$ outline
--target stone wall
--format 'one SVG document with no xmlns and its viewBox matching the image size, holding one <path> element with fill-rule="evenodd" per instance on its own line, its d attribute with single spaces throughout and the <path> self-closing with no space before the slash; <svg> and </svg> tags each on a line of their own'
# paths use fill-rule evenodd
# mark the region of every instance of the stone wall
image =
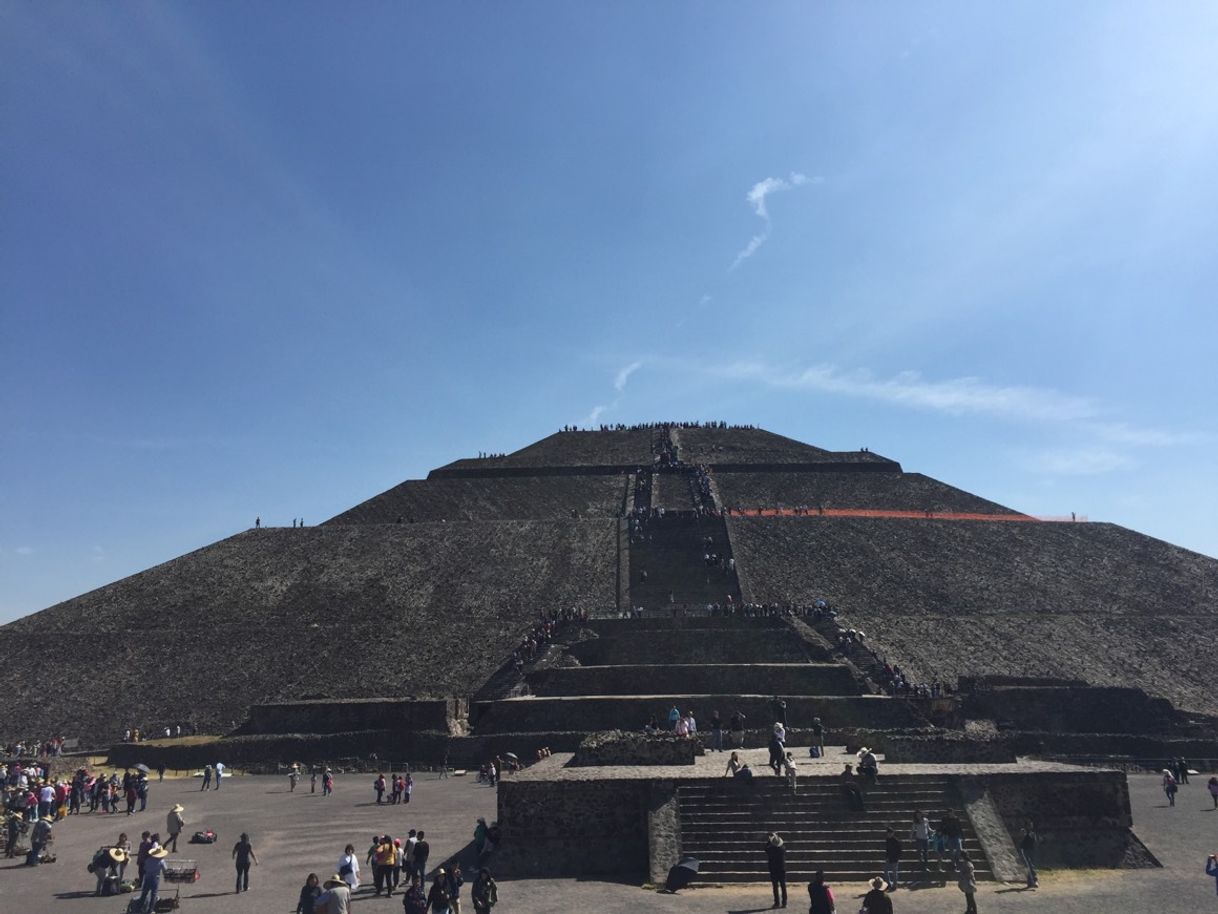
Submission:
<svg viewBox="0 0 1218 914">
<path fill-rule="evenodd" d="M 581 665 L 609 665 L 621 663 L 648 664 L 686 663 L 693 664 L 798 663 L 811 659 L 803 646 L 786 632 L 764 628 L 753 631 L 694 629 L 664 635 L 643 630 L 626 635 L 597 638 L 572 644 L 567 654 Z"/>
<path fill-rule="evenodd" d="M 886 763 L 1011 763 L 1016 761 L 1016 753 L 1011 742 L 1005 739 L 975 739 L 960 733 L 945 732 L 936 734 L 907 736 L 899 735 L 885 735 L 882 740 Z"/>
<path fill-rule="evenodd" d="M 1112 867 L 1158 865 L 1133 834 L 1128 788 L 1124 773 L 1119 771 L 1083 770 L 1078 772 L 1045 773 L 1032 776 L 1014 774 L 988 775 L 980 779 L 1006 825 L 1012 840 L 1017 846 L 1020 830 L 1027 819 L 1032 819 L 1043 840 L 1038 855 L 1040 864 L 1051 867 Z"/>
<path fill-rule="evenodd" d="M 521 733 L 537 730 L 641 730 L 652 716 L 662 723 L 667 721 L 669 711 L 675 703 L 682 711 L 693 709 L 701 731 L 707 730 L 712 711 L 718 710 L 725 723 L 737 709 L 745 714 L 750 727 L 764 729 L 773 723 L 769 697 L 753 695 L 724 695 L 704 696 L 662 695 L 651 697 L 528 698 L 475 703 L 471 711 L 471 720 L 478 733 L 514 732 Z M 881 696 L 809 697 L 787 697 L 787 719 L 790 725 L 804 727 L 818 716 L 830 730 L 845 728 L 903 729 L 920 727 L 925 722 L 908 702 Z"/>
<path fill-rule="evenodd" d="M 306 764 L 326 763 L 357 758 L 367 762 L 374 756 L 388 764 L 424 767 L 440 765 L 446 756 L 451 767 L 474 768 L 496 755 L 514 751 L 525 763 L 535 758 L 538 749 L 544 747 L 554 752 L 574 752 L 587 734 L 583 732 L 555 732 L 505 733 L 456 737 L 440 732 L 385 730 L 366 730 L 323 734 L 253 734 L 219 738 L 203 743 L 180 745 L 153 742 L 114 745 L 109 752 L 110 764 L 122 767 L 142 763 L 154 768 L 163 763 L 169 769 L 182 770 L 201 767 L 218 760 L 252 771 L 276 771 L 278 766 L 298 762 Z"/>
<path fill-rule="evenodd" d="M 676 664 L 650 667 L 632 666 L 555 667 L 530 673 L 527 678 L 530 689 L 537 695 L 630 695 L 666 693 L 708 694 L 815 695 L 857 695 L 860 691 L 850 670 L 841 664 L 799 664 Z"/>
<path fill-rule="evenodd" d="M 1011 723 L 1017 729 L 1093 733 L 1146 733 L 1163 732 L 1171 728 L 1175 713 L 1170 703 L 1164 699 L 1153 699 L 1140 689 L 1116 687 L 1002 687 L 974 692 L 965 697 L 963 712 L 967 718 L 987 718 Z"/>
<path fill-rule="evenodd" d="M 668 734 L 650 735 L 638 732 L 608 731 L 590 735 L 582 741 L 569 765 L 576 767 L 593 766 L 664 765 L 693 765 L 696 756 L 704 754 L 702 743 L 697 739 L 683 738 Z"/>
<path fill-rule="evenodd" d="M 503 842 L 496 854 L 495 878 L 514 878 L 609 875 L 639 879 L 649 872 L 649 820 L 653 803 L 648 780 L 601 780 L 523 781 L 506 778 L 498 786 L 498 820 L 503 832 Z M 657 813 L 664 805 L 662 799 L 657 802 Z"/>
<path fill-rule="evenodd" d="M 241 734 L 317 734 L 397 728 L 413 730 L 449 732 L 457 713 L 457 701 L 453 699 L 370 698 L 366 699 L 296 701 L 257 704 L 250 707 L 247 721 L 236 731 Z"/>
</svg>

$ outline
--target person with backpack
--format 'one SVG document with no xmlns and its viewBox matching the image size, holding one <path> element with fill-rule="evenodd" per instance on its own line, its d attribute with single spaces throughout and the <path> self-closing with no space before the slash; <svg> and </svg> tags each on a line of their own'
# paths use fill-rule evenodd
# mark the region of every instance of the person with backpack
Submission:
<svg viewBox="0 0 1218 914">
<path fill-rule="evenodd" d="M 471 892 L 471 896 L 476 914 L 490 914 L 491 910 L 498 900 L 497 893 L 497 885 L 488 869 L 482 868 L 475 880 Z"/>
</svg>

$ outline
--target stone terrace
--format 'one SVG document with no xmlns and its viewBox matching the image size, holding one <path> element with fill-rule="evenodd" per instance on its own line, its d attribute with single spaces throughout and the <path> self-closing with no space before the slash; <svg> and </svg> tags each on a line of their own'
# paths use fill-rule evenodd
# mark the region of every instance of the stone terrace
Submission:
<svg viewBox="0 0 1218 914">
<path fill-rule="evenodd" d="M 42 658 L 53 645 L 56 665 L 54 688 L 40 688 L 38 701 L 10 704 L 5 725 L 16 733 L 37 732 L 50 720 L 87 741 L 112 738 L 125 724 L 114 717 L 115 695 L 132 724 L 192 719 L 200 728 L 227 731 L 243 718 L 250 703 L 284 697 L 450 696 L 471 694 L 506 658 L 542 608 L 575 607 L 597 610 L 614 605 L 616 594 L 616 523 L 609 521 L 539 521 L 261 529 L 243 533 L 0 628 L 0 646 L 15 676 L 41 683 Z M 87 699 L 102 688 L 106 701 Z"/>
<path fill-rule="evenodd" d="M 686 464 L 727 465 L 759 465 L 837 463 L 888 463 L 899 469 L 898 465 L 876 454 L 859 451 L 833 452 L 760 429 L 729 429 L 684 428 L 672 430 L 673 439 L 678 445 L 681 458 Z"/>
<path fill-rule="evenodd" d="M 795 518 L 732 518 L 731 531 L 738 562 L 747 569 L 753 600 L 808 603 L 820 597 L 832 601 L 843 614 L 839 622 L 865 630 L 870 644 L 899 663 L 917 681 L 981 673 L 1060 677 L 1110 685 L 1136 684 L 1187 709 L 1215 714 L 1218 703 L 1210 683 L 1210 656 L 1198 646 L 1210 643 L 1218 620 L 1218 561 L 1110 524 L 954 522 L 950 521 L 803 517 Z"/>
<path fill-rule="evenodd" d="M 841 472 L 765 473 L 720 471 L 715 476 L 725 508 L 767 508 L 807 506 L 815 510 L 818 506 L 828 509 L 855 508 L 889 510 L 1008 514 L 1018 513 L 1003 506 L 917 473 Z"/>
<path fill-rule="evenodd" d="M 383 524 L 398 522 L 514 520 L 519 519 L 570 519 L 575 512 L 580 517 L 616 518 L 623 513 L 630 476 L 612 475 L 481 478 L 448 478 L 406 481 L 328 520 L 326 525 Z"/>
</svg>

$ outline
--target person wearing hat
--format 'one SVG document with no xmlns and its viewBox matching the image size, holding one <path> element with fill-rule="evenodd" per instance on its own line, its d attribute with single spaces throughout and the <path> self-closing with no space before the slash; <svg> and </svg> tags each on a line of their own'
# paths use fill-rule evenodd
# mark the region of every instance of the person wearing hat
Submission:
<svg viewBox="0 0 1218 914">
<path fill-rule="evenodd" d="M 164 847 L 157 845 L 149 851 L 144 867 L 139 904 L 143 911 L 149 914 L 155 910 L 156 903 L 159 897 L 159 890 L 168 852 Z"/>
<path fill-rule="evenodd" d="M 91 869 L 96 878 L 96 887 L 94 895 L 98 896 L 114 894 L 114 888 L 119 878 L 118 868 L 127 862 L 127 853 L 120 847 L 100 848 L 92 859 Z"/>
<path fill-rule="evenodd" d="M 427 906 L 431 914 L 451 914 L 451 897 L 448 884 L 447 871 L 441 866 L 436 872 L 433 883 L 427 898 Z"/>
<path fill-rule="evenodd" d="M 497 886 L 488 868 L 483 867 L 475 879 L 471 892 L 471 898 L 476 914 L 490 914 L 491 908 L 498 902 Z"/>
<path fill-rule="evenodd" d="M 27 856 L 26 864 L 32 866 L 38 865 L 41 861 L 41 857 L 47 846 L 53 839 L 52 830 L 52 824 L 50 818 L 36 818 L 30 832 L 30 850 Z"/>
<path fill-rule="evenodd" d="M 870 881 L 870 889 L 863 898 L 861 912 L 868 914 L 893 914 L 893 907 L 891 899 L 886 892 L 888 885 L 882 877 L 877 876 Z"/>
<path fill-rule="evenodd" d="M 321 895 L 317 897 L 314 909 L 317 914 L 350 914 L 351 890 L 348 884 L 341 875 L 336 874 L 323 883 L 324 890 Z"/>
<path fill-rule="evenodd" d="M 177 844 L 178 838 L 184 826 L 184 817 L 181 815 L 185 808 L 180 804 L 175 804 L 171 809 L 167 816 L 167 831 L 168 837 L 166 844 L 173 852 L 177 853 Z"/>
<path fill-rule="evenodd" d="M 773 908 L 786 907 L 787 903 L 787 889 L 785 863 L 785 848 L 783 840 L 777 833 L 771 833 L 768 837 L 764 847 L 773 893 Z"/>
</svg>

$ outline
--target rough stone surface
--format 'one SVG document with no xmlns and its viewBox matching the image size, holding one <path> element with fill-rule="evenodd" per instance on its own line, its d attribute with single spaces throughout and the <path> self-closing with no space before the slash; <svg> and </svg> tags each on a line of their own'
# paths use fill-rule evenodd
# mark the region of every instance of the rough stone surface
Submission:
<svg viewBox="0 0 1218 914">
<path fill-rule="evenodd" d="M 697 739 L 685 738 L 669 734 L 652 735 L 636 732 L 627 732 L 619 730 L 590 734 L 580 745 L 569 764 L 575 766 L 668 765 L 692 765 L 696 756 L 703 754 L 702 743 Z"/>
</svg>

